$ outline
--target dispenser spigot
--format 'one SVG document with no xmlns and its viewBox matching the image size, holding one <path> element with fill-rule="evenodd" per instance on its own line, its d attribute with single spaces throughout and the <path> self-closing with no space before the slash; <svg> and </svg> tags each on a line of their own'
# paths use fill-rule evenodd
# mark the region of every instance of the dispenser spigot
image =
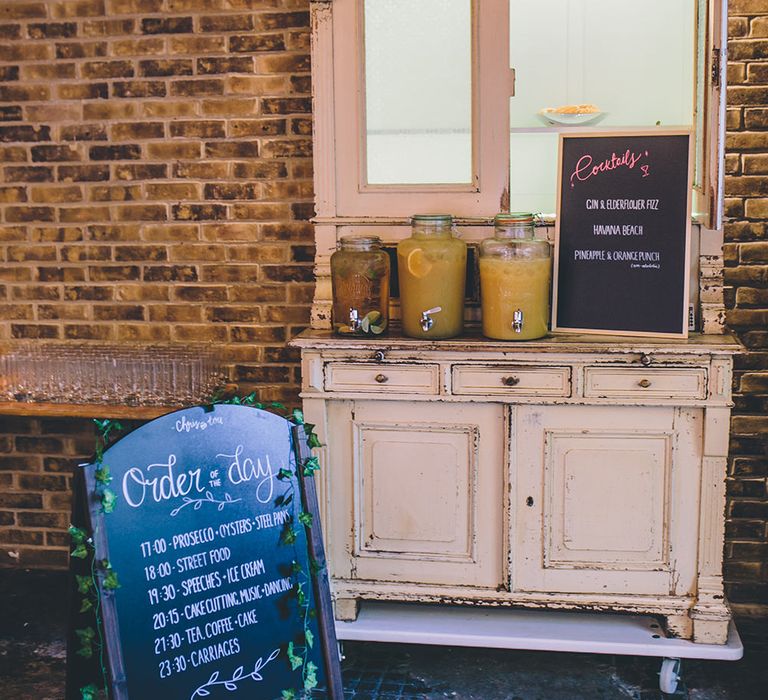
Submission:
<svg viewBox="0 0 768 700">
<path fill-rule="evenodd" d="M 513 314 L 512 329 L 517 333 L 521 333 L 523 329 L 524 315 L 522 309 L 516 309 Z"/>
<path fill-rule="evenodd" d="M 430 316 L 443 310 L 441 307 L 436 307 L 429 309 L 422 312 L 420 323 L 421 327 L 424 332 L 428 332 L 432 328 L 434 324 L 434 319 Z"/>
<path fill-rule="evenodd" d="M 349 326 L 352 332 L 358 332 L 360 329 L 362 321 L 359 317 L 358 309 L 353 308 L 349 308 Z"/>
</svg>

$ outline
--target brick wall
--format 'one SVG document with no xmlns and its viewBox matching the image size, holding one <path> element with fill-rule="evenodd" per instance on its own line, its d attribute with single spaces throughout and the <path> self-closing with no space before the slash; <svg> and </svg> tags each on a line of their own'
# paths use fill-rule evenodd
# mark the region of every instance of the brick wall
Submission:
<svg viewBox="0 0 768 700">
<path fill-rule="evenodd" d="M 308 0 L 1 0 L 0 5 L 0 341 L 21 338 L 66 341 L 216 343 L 232 377 L 247 390 L 257 383 L 262 399 L 297 403 L 298 355 L 283 345 L 308 322 L 312 290 L 312 191 Z M 0 416 L 0 565 L 58 567 L 67 564 L 63 530 L 69 519 L 69 467 L 93 451 L 93 430 L 88 421 L 25 420 Z"/>
<path fill-rule="evenodd" d="M 726 181 L 726 212 L 730 219 L 725 226 L 725 271 L 727 323 L 738 335 L 749 351 L 736 359 L 735 397 L 728 485 L 729 498 L 726 555 L 726 573 L 731 601 L 742 608 L 768 613 L 768 494 L 767 490 L 768 464 L 768 237 L 765 230 L 768 213 L 768 0 L 729 0 L 729 40 Z"/>
</svg>

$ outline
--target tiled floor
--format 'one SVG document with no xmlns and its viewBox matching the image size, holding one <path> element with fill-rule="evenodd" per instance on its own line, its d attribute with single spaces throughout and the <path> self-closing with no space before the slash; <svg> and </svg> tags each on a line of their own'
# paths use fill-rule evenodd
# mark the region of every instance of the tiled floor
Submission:
<svg viewBox="0 0 768 700">
<path fill-rule="evenodd" d="M 344 649 L 343 676 L 346 700 L 662 700 L 658 687 L 659 660 L 650 658 L 476 649 L 446 647 L 346 642 Z M 0 700 L 58 700 L 63 697 L 65 658 L 66 577 L 62 574 L 0 570 Z M 745 659 L 739 662 L 713 662 L 691 661 L 684 663 L 684 680 L 674 698 L 693 700 L 768 700 L 768 621 L 739 621 L 739 628 L 746 647 Z"/>
</svg>

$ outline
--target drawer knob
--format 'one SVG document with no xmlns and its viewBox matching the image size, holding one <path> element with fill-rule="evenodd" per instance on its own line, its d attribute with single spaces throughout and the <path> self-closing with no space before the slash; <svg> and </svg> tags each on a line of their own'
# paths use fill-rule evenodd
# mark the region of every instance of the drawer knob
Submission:
<svg viewBox="0 0 768 700">
<path fill-rule="evenodd" d="M 520 378 L 513 376 L 502 377 L 502 383 L 506 386 L 514 386 L 520 383 Z"/>
<path fill-rule="evenodd" d="M 382 384 L 387 382 L 388 381 L 388 377 L 386 375 L 382 374 L 377 374 L 374 378 L 377 383 Z"/>
<path fill-rule="evenodd" d="M 643 388 L 647 388 L 651 386 L 651 381 L 647 379 L 643 379 L 638 382 L 639 386 Z"/>
</svg>

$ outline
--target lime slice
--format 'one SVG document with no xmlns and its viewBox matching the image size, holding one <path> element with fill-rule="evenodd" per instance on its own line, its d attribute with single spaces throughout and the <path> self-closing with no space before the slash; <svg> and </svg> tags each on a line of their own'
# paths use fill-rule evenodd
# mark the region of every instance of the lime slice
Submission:
<svg viewBox="0 0 768 700">
<path fill-rule="evenodd" d="M 406 268 L 411 275 L 416 278 L 424 278 L 431 270 L 433 265 L 428 259 L 423 249 L 419 248 L 414 248 L 408 255 L 406 259 Z"/>
</svg>

